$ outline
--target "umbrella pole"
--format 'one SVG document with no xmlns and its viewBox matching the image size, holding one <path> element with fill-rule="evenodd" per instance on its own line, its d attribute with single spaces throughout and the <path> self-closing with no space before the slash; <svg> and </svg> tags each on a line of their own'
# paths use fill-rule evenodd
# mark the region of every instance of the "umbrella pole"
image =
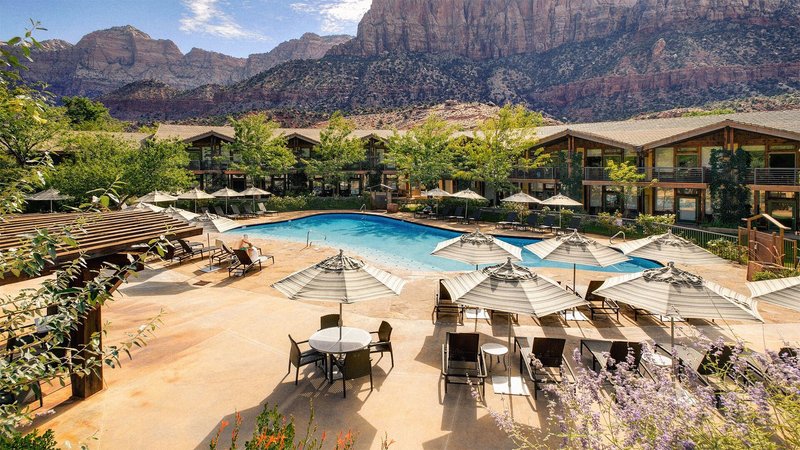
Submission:
<svg viewBox="0 0 800 450">
<path fill-rule="evenodd" d="M 574 262 L 573 267 L 573 290 L 576 294 L 576 265 Z"/>
<path fill-rule="evenodd" d="M 674 317 L 670 317 L 671 329 L 671 346 L 670 350 L 671 354 L 671 361 L 673 372 L 675 371 L 675 343 L 674 345 L 675 328 Z"/>
<path fill-rule="evenodd" d="M 342 312 L 343 310 L 342 303 L 339 303 L 339 318 L 338 322 L 339 328 L 339 339 L 341 342 L 342 334 L 342 325 L 343 327 Z"/>
</svg>

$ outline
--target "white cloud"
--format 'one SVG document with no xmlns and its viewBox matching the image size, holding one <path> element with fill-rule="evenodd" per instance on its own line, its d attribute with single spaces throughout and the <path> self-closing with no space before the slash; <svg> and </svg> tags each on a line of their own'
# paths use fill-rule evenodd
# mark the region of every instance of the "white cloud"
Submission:
<svg viewBox="0 0 800 450">
<path fill-rule="evenodd" d="M 299 12 L 312 13 L 319 15 L 321 20 L 321 31 L 327 33 L 338 33 L 347 29 L 352 25 L 358 23 L 371 6 L 372 0 L 312 0 L 304 2 L 297 2 L 290 5 L 292 9 Z"/>
<path fill-rule="evenodd" d="M 245 29 L 239 24 L 226 12 L 218 6 L 219 0 L 182 0 L 183 5 L 187 8 L 187 12 L 180 20 L 180 30 L 186 32 L 194 32 L 212 35 L 228 39 L 243 38 L 243 39 L 266 40 L 267 37 L 255 31 Z"/>
</svg>

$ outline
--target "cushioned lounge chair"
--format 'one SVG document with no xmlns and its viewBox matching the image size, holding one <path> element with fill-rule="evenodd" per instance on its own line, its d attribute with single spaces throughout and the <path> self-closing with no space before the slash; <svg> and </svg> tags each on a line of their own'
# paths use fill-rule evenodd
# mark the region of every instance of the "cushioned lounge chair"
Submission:
<svg viewBox="0 0 800 450">
<path fill-rule="evenodd" d="M 233 251 L 237 259 L 231 265 L 228 270 L 229 272 L 229 276 L 233 276 L 237 274 L 240 276 L 245 276 L 248 271 L 258 265 L 260 271 L 263 267 L 261 263 L 271 259 L 274 265 L 274 257 L 270 255 L 260 255 L 257 259 L 252 259 L 246 250 L 238 249 L 234 249 Z"/>
<path fill-rule="evenodd" d="M 520 224 L 518 218 L 518 214 L 515 212 L 510 212 L 506 214 L 506 219 L 497 223 L 497 226 L 502 229 L 506 229 L 511 228 Z"/>
<path fill-rule="evenodd" d="M 596 370 L 603 367 L 610 371 L 615 370 L 618 363 L 623 362 L 628 363 L 628 355 L 632 356 L 631 370 L 639 372 L 642 352 L 642 344 L 638 342 L 582 339 L 580 345 L 580 351 L 582 356 L 585 348 L 589 352 L 592 357 L 592 369 Z"/>
<path fill-rule="evenodd" d="M 619 318 L 620 306 L 615 301 L 596 294 L 595 291 L 603 284 L 603 280 L 590 280 L 585 297 L 584 298 L 588 302 L 587 307 L 589 308 L 591 318 L 593 321 L 596 315 L 608 315 L 615 314 L 617 322 L 619 322 Z"/>
<path fill-rule="evenodd" d="M 440 279 L 438 285 L 438 292 L 435 293 L 435 303 L 432 315 L 438 323 L 440 315 L 456 315 L 458 323 L 463 323 L 465 310 L 464 306 L 458 304 L 453 302 L 449 292 L 445 287 L 443 283 L 444 280 Z"/>
<path fill-rule="evenodd" d="M 574 382 L 575 378 L 572 370 L 563 354 L 566 340 L 559 338 L 552 338 L 534 337 L 532 346 L 526 337 L 516 337 L 515 342 L 515 349 L 520 348 L 520 374 L 525 369 L 534 385 L 534 399 L 538 398 L 537 393 L 543 384 L 565 381 Z"/>
</svg>

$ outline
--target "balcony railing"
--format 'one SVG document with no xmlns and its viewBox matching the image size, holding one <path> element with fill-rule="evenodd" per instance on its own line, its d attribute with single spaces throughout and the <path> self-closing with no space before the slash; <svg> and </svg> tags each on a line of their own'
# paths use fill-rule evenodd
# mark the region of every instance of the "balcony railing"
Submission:
<svg viewBox="0 0 800 450">
<path fill-rule="evenodd" d="M 747 182 L 748 184 L 759 185 L 767 185 L 796 186 L 800 186 L 800 169 L 792 168 L 754 168 L 749 171 Z"/>
<path fill-rule="evenodd" d="M 708 168 L 700 167 L 637 167 L 637 173 L 645 175 L 643 182 L 649 182 L 656 179 L 661 182 L 700 183 L 708 183 L 709 178 L 708 173 Z M 594 181 L 610 181 L 608 169 L 599 167 L 584 168 L 584 179 Z"/>
<path fill-rule="evenodd" d="M 559 168 L 549 167 L 539 167 L 541 168 L 525 169 L 519 169 L 512 171 L 511 178 L 522 179 L 559 179 Z"/>
</svg>

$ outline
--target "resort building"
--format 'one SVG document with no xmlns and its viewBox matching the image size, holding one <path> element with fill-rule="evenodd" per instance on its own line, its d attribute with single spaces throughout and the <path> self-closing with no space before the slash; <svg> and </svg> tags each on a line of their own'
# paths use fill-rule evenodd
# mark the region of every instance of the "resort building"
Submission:
<svg viewBox="0 0 800 450">
<path fill-rule="evenodd" d="M 582 200 L 588 213 L 611 212 L 622 210 L 652 214 L 673 213 L 680 222 L 700 222 L 710 218 L 712 211 L 710 188 L 710 160 L 713 149 L 735 150 L 741 147 L 753 157 L 747 178 L 752 194 L 753 213 L 767 212 L 797 231 L 800 206 L 800 110 L 745 113 L 723 115 L 546 126 L 537 129 L 538 143 L 529 153 L 533 157 L 537 152 L 577 154 L 581 167 L 552 166 L 514 172 L 511 179 L 521 190 L 539 198 L 545 198 L 562 190 L 566 169 L 572 176 L 577 169 L 582 185 Z M 254 182 L 232 166 L 239 156 L 229 154 L 223 144 L 234 141 L 234 128 L 222 126 L 160 125 L 154 137 L 158 139 L 177 138 L 189 144 L 190 166 L 201 188 L 210 189 L 226 186 L 241 191 Z M 396 171 L 384 161 L 385 141 L 393 132 L 389 130 L 356 130 L 354 134 L 365 141 L 368 159 L 352 168 L 349 180 L 342 182 L 338 189 L 340 195 L 359 195 L 369 186 L 384 184 L 398 188 L 400 196 L 408 194 L 407 186 L 398 185 Z M 330 194 L 332 187 L 323 185 L 321 180 L 307 178 L 302 169 L 302 160 L 310 157 L 312 148 L 319 143 L 320 129 L 280 129 L 298 158 L 298 167 L 287 173 L 256 183 L 277 194 L 298 194 L 305 193 Z M 628 196 L 629 203 L 624 209 L 621 188 L 608 179 L 608 161 L 632 163 L 644 177 L 637 196 Z M 454 180 L 442 180 L 441 187 L 451 192 L 467 187 L 467 183 Z M 499 196 L 478 182 L 470 186 L 489 199 Z"/>
</svg>

